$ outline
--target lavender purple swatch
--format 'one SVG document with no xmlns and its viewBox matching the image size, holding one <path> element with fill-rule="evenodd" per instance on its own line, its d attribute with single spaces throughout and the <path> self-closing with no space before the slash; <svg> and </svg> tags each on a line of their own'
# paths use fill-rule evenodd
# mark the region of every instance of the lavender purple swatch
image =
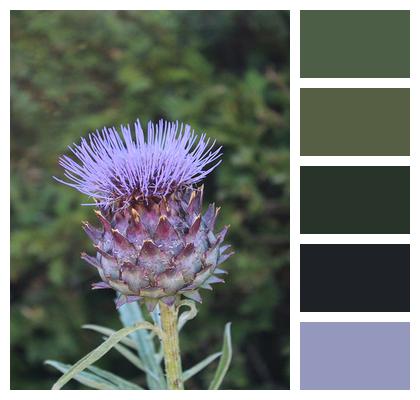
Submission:
<svg viewBox="0 0 420 400">
<path fill-rule="evenodd" d="M 326 390 L 371 389 L 386 390 L 410 388 L 410 328 L 409 323 L 392 322 L 368 323 L 355 322 L 325 323 L 308 323 L 301 323 L 300 369 L 301 389 L 322 389 Z"/>
</svg>

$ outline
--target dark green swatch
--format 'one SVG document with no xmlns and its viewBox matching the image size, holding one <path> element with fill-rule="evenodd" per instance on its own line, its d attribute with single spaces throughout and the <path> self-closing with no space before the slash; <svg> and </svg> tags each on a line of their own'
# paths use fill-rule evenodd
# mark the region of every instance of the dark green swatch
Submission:
<svg viewBox="0 0 420 400">
<path fill-rule="evenodd" d="M 301 77 L 305 78 L 316 77 L 383 77 L 410 77 L 410 12 L 406 10 L 343 10 L 337 11 L 313 10 L 311 11 L 301 11 L 300 17 L 301 55 Z"/>
<path fill-rule="evenodd" d="M 317 89 L 301 89 L 300 106 L 301 156 L 408 156 L 410 152 L 410 90 L 406 88 L 380 88 L 376 89 L 368 88 L 349 88 Z"/>
<path fill-rule="evenodd" d="M 410 171 L 408 166 L 362 166 L 353 166 L 313 167 L 303 166 L 300 171 L 300 184 L 301 234 L 410 234 Z"/>
</svg>

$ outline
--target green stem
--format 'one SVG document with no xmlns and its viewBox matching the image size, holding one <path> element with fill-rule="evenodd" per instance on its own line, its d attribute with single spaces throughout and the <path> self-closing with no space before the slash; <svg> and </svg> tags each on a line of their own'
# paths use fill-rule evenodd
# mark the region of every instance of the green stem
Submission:
<svg viewBox="0 0 420 400">
<path fill-rule="evenodd" d="M 183 385 L 181 360 L 177 324 L 177 311 L 175 305 L 169 306 L 160 301 L 161 326 L 163 331 L 162 343 L 164 355 L 167 384 L 168 389 L 175 390 L 180 390 L 184 389 Z"/>
</svg>

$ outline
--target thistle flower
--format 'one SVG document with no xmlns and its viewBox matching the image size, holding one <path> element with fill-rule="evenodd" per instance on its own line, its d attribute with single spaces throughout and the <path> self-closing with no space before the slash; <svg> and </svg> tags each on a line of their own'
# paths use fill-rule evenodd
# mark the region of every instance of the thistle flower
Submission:
<svg viewBox="0 0 420 400">
<path fill-rule="evenodd" d="M 101 224 L 99 229 L 83 221 L 83 228 L 92 241 L 97 252 L 95 257 L 82 252 L 82 258 L 98 269 L 102 281 L 92 285 L 94 289 L 112 288 L 118 292 L 117 307 L 127 302 L 141 300 L 145 302 L 149 310 L 153 310 L 159 300 L 171 306 L 178 295 L 183 295 L 196 301 L 201 301 L 198 288 L 211 289 L 211 284 L 224 281 L 216 275 L 226 273 L 217 267 L 232 254 L 227 252 L 229 246 L 222 246 L 228 227 L 217 234 L 213 233 L 216 219 L 220 209 L 211 204 L 203 215 L 202 210 L 203 186 L 197 188 L 197 184 L 221 163 L 221 149 L 202 134 L 199 138 L 188 125 L 160 120 L 158 124 L 148 123 L 147 136 L 143 132 L 139 120 L 136 120 L 134 140 L 129 125 L 121 127 L 122 138 L 115 128 L 105 128 L 89 135 L 87 139 L 82 138 L 80 143 L 69 147 L 76 160 L 64 155 L 58 160 L 68 181 L 55 179 L 91 197 L 95 201 L 84 205 L 96 205 L 95 212 Z"/>
</svg>

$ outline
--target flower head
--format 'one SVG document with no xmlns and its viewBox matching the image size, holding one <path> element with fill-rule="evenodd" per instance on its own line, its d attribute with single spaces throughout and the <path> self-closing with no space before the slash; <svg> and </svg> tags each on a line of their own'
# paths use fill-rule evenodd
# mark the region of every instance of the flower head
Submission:
<svg viewBox="0 0 420 400">
<path fill-rule="evenodd" d="M 115 128 L 103 128 L 101 132 L 91 133 L 87 139 L 82 138 L 80 143 L 69 147 L 77 161 L 65 155 L 60 157 L 59 164 L 64 168 L 67 181 L 55 178 L 58 181 L 72 187 L 94 199 L 96 203 L 86 205 L 96 205 L 106 208 L 112 207 L 123 208 L 135 201 L 147 201 L 151 198 L 162 198 L 180 189 L 186 189 L 201 181 L 215 168 L 221 163 L 221 147 L 215 147 L 215 141 L 210 141 L 205 134 L 196 135 L 189 125 L 161 120 L 156 125 L 149 121 L 146 136 L 143 131 L 139 119 L 135 123 L 134 140 L 129 125 L 121 127 L 122 138 Z"/>
<path fill-rule="evenodd" d="M 155 125 L 149 121 L 146 137 L 137 119 L 134 140 L 129 126 L 121 126 L 122 138 L 115 128 L 105 128 L 100 132 L 93 133 L 70 148 L 77 161 L 67 156 L 61 156 L 60 161 L 68 181 L 57 180 L 94 198 L 100 209 L 95 211 L 102 227 L 97 228 L 84 221 L 83 228 L 92 241 L 97 255 L 91 256 L 83 253 L 81 257 L 98 270 L 101 280 L 92 287 L 96 289 L 112 288 L 118 292 L 117 306 L 133 301 L 142 300 L 151 311 L 160 300 L 171 305 L 182 295 L 200 302 L 199 288 L 211 289 L 211 285 L 223 281 L 218 275 L 226 272 L 217 267 L 232 255 L 227 244 L 222 246 L 228 227 L 223 228 L 219 233 L 215 232 L 215 222 L 220 209 L 211 204 L 204 214 L 202 209 L 203 187 L 196 188 L 195 184 L 200 181 L 220 163 L 221 147 L 215 148 L 215 141 L 211 142 L 203 133 L 199 138 L 189 126 L 161 120 Z"/>
</svg>

